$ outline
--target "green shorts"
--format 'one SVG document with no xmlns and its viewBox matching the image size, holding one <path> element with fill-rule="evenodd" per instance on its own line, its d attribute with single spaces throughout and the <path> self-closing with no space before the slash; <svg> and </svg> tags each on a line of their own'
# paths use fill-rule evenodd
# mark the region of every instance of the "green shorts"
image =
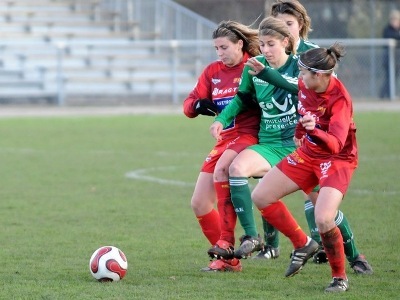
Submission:
<svg viewBox="0 0 400 300">
<path fill-rule="evenodd" d="M 271 166 L 272 167 L 276 165 L 278 163 L 284 158 L 295 150 L 296 148 L 295 146 L 291 147 L 273 147 L 265 145 L 256 144 L 248 147 L 247 149 L 251 149 L 259 154 L 268 161 Z"/>
</svg>

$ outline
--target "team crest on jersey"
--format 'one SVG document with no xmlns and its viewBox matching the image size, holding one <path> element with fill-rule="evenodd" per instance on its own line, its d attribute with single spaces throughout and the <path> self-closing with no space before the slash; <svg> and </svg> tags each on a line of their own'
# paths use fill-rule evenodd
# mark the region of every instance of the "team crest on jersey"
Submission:
<svg viewBox="0 0 400 300">
<path fill-rule="evenodd" d="M 211 80 L 213 84 L 217 84 L 221 82 L 221 79 L 216 78 L 212 78 L 212 80 Z"/>
<path fill-rule="evenodd" d="M 293 115 L 296 113 L 296 107 L 292 99 L 292 95 L 288 94 L 285 98 L 283 102 L 284 103 L 280 103 L 273 97 L 271 97 L 271 103 L 263 103 L 265 102 L 260 103 L 261 108 L 263 109 L 262 112 L 263 116 L 268 119 Z M 280 111 L 277 113 L 270 113 L 272 112 L 269 112 L 274 110 L 274 108 L 276 108 Z"/>
<path fill-rule="evenodd" d="M 322 177 L 321 175 L 320 179 L 327 177 L 328 177 L 328 171 L 331 166 L 331 161 L 327 161 L 329 162 L 324 162 L 320 164 L 320 166 Z"/>
<path fill-rule="evenodd" d="M 237 83 L 240 84 L 241 83 L 241 79 L 239 76 L 238 78 L 234 78 L 233 81 L 233 83 Z"/>
</svg>

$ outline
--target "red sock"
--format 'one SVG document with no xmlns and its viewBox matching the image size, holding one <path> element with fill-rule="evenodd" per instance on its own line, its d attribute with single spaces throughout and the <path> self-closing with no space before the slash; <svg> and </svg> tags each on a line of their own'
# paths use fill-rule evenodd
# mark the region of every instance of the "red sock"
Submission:
<svg viewBox="0 0 400 300">
<path fill-rule="evenodd" d="M 337 226 L 325 233 L 320 233 L 322 243 L 330 264 L 332 273 L 332 277 L 336 277 L 344 279 L 347 279 L 345 268 L 345 258 L 343 240 L 341 233 Z"/>
<path fill-rule="evenodd" d="M 286 206 L 282 201 L 278 201 L 260 210 L 262 215 L 269 223 L 286 236 L 290 239 L 295 249 L 299 248 L 304 247 L 307 242 L 307 236 L 298 224 Z"/>
<path fill-rule="evenodd" d="M 234 245 L 235 243 L 234 231 L 235 229 L 237 217 L 234 208 L 233 204 L 231 200 L 230 189 L 228 180 L 223 182 L 215 182 L 214 185 L 218 201 L 217 205 L 220 218 L 220 222 L 221 234 L 220 239 L 228 242 Z"/>
<path fill-rule="evenodd" d="M 208 240 L 211 244 L 211 245 L 215 245 L 216 243 L 219 239 L 221 234 L 219 213 L 214 208 L 212 211 L 205 215 L 201 216 L 197 216 L 198 221 L 203 232 L 203 233 Z"/>
</svg>

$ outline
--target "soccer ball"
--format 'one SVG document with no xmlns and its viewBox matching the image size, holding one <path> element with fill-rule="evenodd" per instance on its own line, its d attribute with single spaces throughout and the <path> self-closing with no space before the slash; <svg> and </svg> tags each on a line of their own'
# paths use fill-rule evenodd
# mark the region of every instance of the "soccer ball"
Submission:
<svg viewBox="0 0 400 300">
<path fill-rule="evenodd" d="M 118 281 L 122 279 L 126 274 L 128 265 L 127 260 L 125 255 L 119 248 L 112 246 L 103 246 L 96 250 L 91 256 L 89 264 L 89 268 L 91 273 L 94 278 L 101 282 L 114 281 Z"/>
</svg>

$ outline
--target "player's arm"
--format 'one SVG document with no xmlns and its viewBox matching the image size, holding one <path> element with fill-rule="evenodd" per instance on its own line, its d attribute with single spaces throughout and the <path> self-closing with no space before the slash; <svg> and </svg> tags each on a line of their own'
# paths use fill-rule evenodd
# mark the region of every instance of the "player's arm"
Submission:
<svg viewBox="0 0 400 300">
<path fill-rule="evenodd" d="M 231 101 L 221 112 L 214 120 L 219 122 L 223 125 L 223 129 L 224 128 L 230 124 L 231 124 L 235 117 L 241 112 L 243 108 L 243 104 L 240 99 L 238 95 L 235 95 L 235 96 Z"/>
<path fill-rule="evenodd" d="M 217 105 L 213 102 L 211 94 L 211 79 L 209 74 L 209 70 L 210 69 L 206 68 L 199 77 L 195 87 L 189 94 L 187 98 L 183 101 L 183 111 L 186 116 L 190 118 L 197 117 L 199 114 L 204 115 L 213 116 L 217 115 L 218 111 Z"/>
<path fill-rule="evenodd" d="M 309 135 L 316 141 L 318 140 L 319 142 L 324 148 L 329 149 L 332 154 L 336 154 L 340 152 L 343 148 L 345 144 L 352 121 L 352 111 L 350 105 L 352 104 L 344 98 L 342 100 L 336 101 L 333 105 L 331 110 L 332 114 L 330 119 L 328 131 L 326 132 L 316 127 L 312 130 L 308 130 L 307 133 Z"/>
<path fill-rule="evenodd" d="M 298 93 L 299 88 L 298 87 L 298 78 L 294 77 L 286 76 L 281 74 L 276 70 L 270 67 L 265 65 L 256 57 L 251 57 L 245 64 L 248 68 L 248 73 L 279 88 L 285 89 L 289 92 L 294 94 Z"/>
<path fill-rule="evenodd" d="M 286 90 L 291 93 L 297 94 L 298 92 L 298 79 L 293 77 L 284 76 L 281 74 L 276 70 L 268 66 L 266 66 L 261 72 L 256 75 L 256 77 L 271 84 L 275 86 Z"/>
</svg>

